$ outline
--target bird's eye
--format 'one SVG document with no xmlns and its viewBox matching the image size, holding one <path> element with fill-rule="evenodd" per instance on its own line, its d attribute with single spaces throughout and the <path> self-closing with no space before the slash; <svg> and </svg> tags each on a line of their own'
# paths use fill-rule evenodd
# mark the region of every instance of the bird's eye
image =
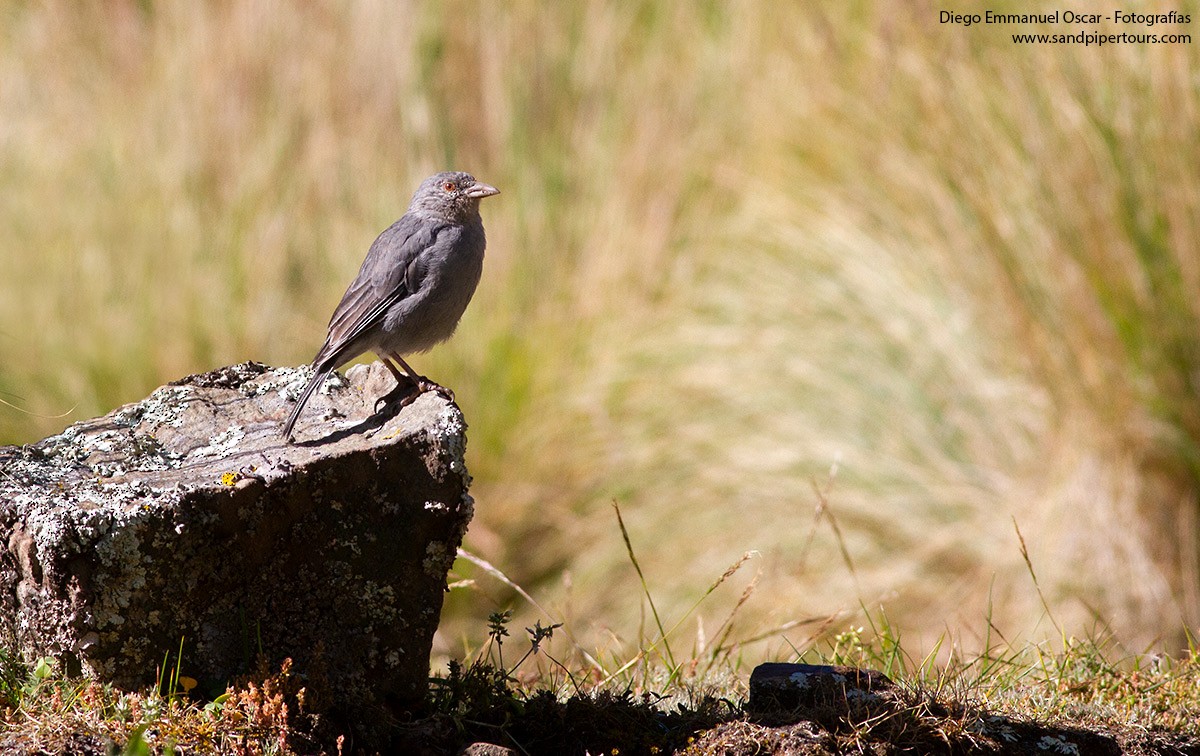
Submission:
<svg viewBox="0 0 1200 756">
<path fill-rule="evenodd" d="M 456 188 L 456 184 L 453 182 L 447 182 L 443 184 L 443 189 L 447 192 L 453 192 Z"/>
</svg>

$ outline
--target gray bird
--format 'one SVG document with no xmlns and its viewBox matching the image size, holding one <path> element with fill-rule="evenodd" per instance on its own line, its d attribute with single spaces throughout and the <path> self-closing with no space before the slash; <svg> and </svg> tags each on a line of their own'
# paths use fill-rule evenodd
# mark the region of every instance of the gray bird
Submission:
<svg viewBox="0 0 1200 756">
<path fill-rule="evenodd" d="M 425 391 L 440 391 L 452 399 L 454 394 L 413 371 L 402 355 L 425 351 L 452 335 L 480 280 L 485 248 L 485 234 L 479 211 L 479 201 L 500 191 L 463 172 L 442 172 L 428 178 L 417 188 L 406 214 L 379 235 L 370 248 L 358 274 L 332 315 L 326 340 L 312 362 L 315 372 L 283 428 L 283 436 L 291 441 L 293 428 L 307 400 L 322 384 L 330 372 L 369 350 L 375 352 L 397 379 L 397 387 L 380 401 L 388 400 L 395 392 L 405 392 L 406 403 Z"/>
</svg>

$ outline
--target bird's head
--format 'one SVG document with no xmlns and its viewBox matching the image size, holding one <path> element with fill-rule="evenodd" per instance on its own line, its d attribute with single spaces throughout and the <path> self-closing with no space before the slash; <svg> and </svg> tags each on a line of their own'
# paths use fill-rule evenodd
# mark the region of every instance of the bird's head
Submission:
<svg viewBox="0 0 1200 756">
<path fill-rule="evenodd" d="M 479 201 L 486 197 L 498 194 L 499 190 L 487 184 L 478 181 L 466 172 L 442 172 L 425 179 L 414 194 L 409 210 L 424 215 L 454 222 L 465 222 L 477 217 Z"/>
</svg>

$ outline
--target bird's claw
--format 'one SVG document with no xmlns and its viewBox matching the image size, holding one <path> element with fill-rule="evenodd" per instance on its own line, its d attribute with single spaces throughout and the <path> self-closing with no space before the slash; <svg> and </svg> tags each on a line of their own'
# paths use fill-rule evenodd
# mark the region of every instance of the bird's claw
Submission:
<svg viewBox="0 0 1200 756">
<path fill-rule="evenodd" d="M 374 412 L 378 413 L 381 407 L 388 408 L 393 408 L 397 411 L 412 403 L 423 394 L 429 392 L 437 392 L 451 402 L 455 401 L 455 396 L 452 390 L 423 377 L 419 377 L 412 384 L 399 384 L 389 392 L 376 400 Z"/>
<path fill-rule="evenodd" d="M 416 384 L 421 393 L 430 392 L 435 392 L 440 394 L 451 402 L 455 401 L 455 397 L 454 392 L 450 389 L 434 382 L 426 378 L 420 378 Z"/>
</svg>

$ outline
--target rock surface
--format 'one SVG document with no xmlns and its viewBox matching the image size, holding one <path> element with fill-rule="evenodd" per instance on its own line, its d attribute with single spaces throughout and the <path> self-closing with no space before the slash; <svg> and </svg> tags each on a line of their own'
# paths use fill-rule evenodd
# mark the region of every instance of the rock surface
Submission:
<svg viewBox="0 0 1200 756">
<path fill-rule="evenodd" d="M 879 671 L 854 667 L 784 663 L 763 663 L 753 670 L 750 681 L 750 698 L 745 708 L 749 720 L 719 725 L 696 740 L 696 753 L 739 753 L 758 752 L 793 753 L 808 756 L 828 756 L 847 752 L 847 740 L 861 750 L 863 737 L 886 745 L 882 752 L 919 753 L 1087 754 L 1091 756 L 1110 756 L 1160 752 L 1157 747 L 1145 752 L 1135 741 L 1126 748 L 1114 734 L 1067 726 L 1024 721 L 959 703 L 940 701 L 929 692 L 903 688 Z M 1172 745 L 1171 753 L 1190 752 Z"/>
<path fill-rule="evenodd" d="M 762 663 L 753 670 L 750 680 L 750 698 L 746 708 L 751 711 L 834 709 L 841 716 L 857 714 L 861 718 L 869 718 L 871 707 L 878 708 L 886 700 L 884 694 L 893 692 L 896 686 L 886 675 L 874 670 L 844 666 L 816 665 L 788 663 Z"/>
<path fill-rule="evenodd" d="M 345 380 L 335 375 L 305 409 L 294 446 L 283 443 L 278 430 L 310 372 L 245 363 L 177 381 L 138 401 L 27 447 L 0 447 L 0 642 L 28 659 L 52 656 L 69 670 L 127 687 L 153 683 L 167 655 L 169 668 L 200 681 L 202 690 L 218 691 L 262 657 L 274 668 L 286 657 L 307 688 L 307 706 L 362 719 L 417 706 L 426 692 L 429 654 L 443 599 L 446 575 L 473 512 L 464 462 L 465 424 L 458 407 L 429 392 L 400 412 L 373 413 L 374 400 L 392 388 L 393 380 L 381 364 L 352 368 Z"/>
</svg>

